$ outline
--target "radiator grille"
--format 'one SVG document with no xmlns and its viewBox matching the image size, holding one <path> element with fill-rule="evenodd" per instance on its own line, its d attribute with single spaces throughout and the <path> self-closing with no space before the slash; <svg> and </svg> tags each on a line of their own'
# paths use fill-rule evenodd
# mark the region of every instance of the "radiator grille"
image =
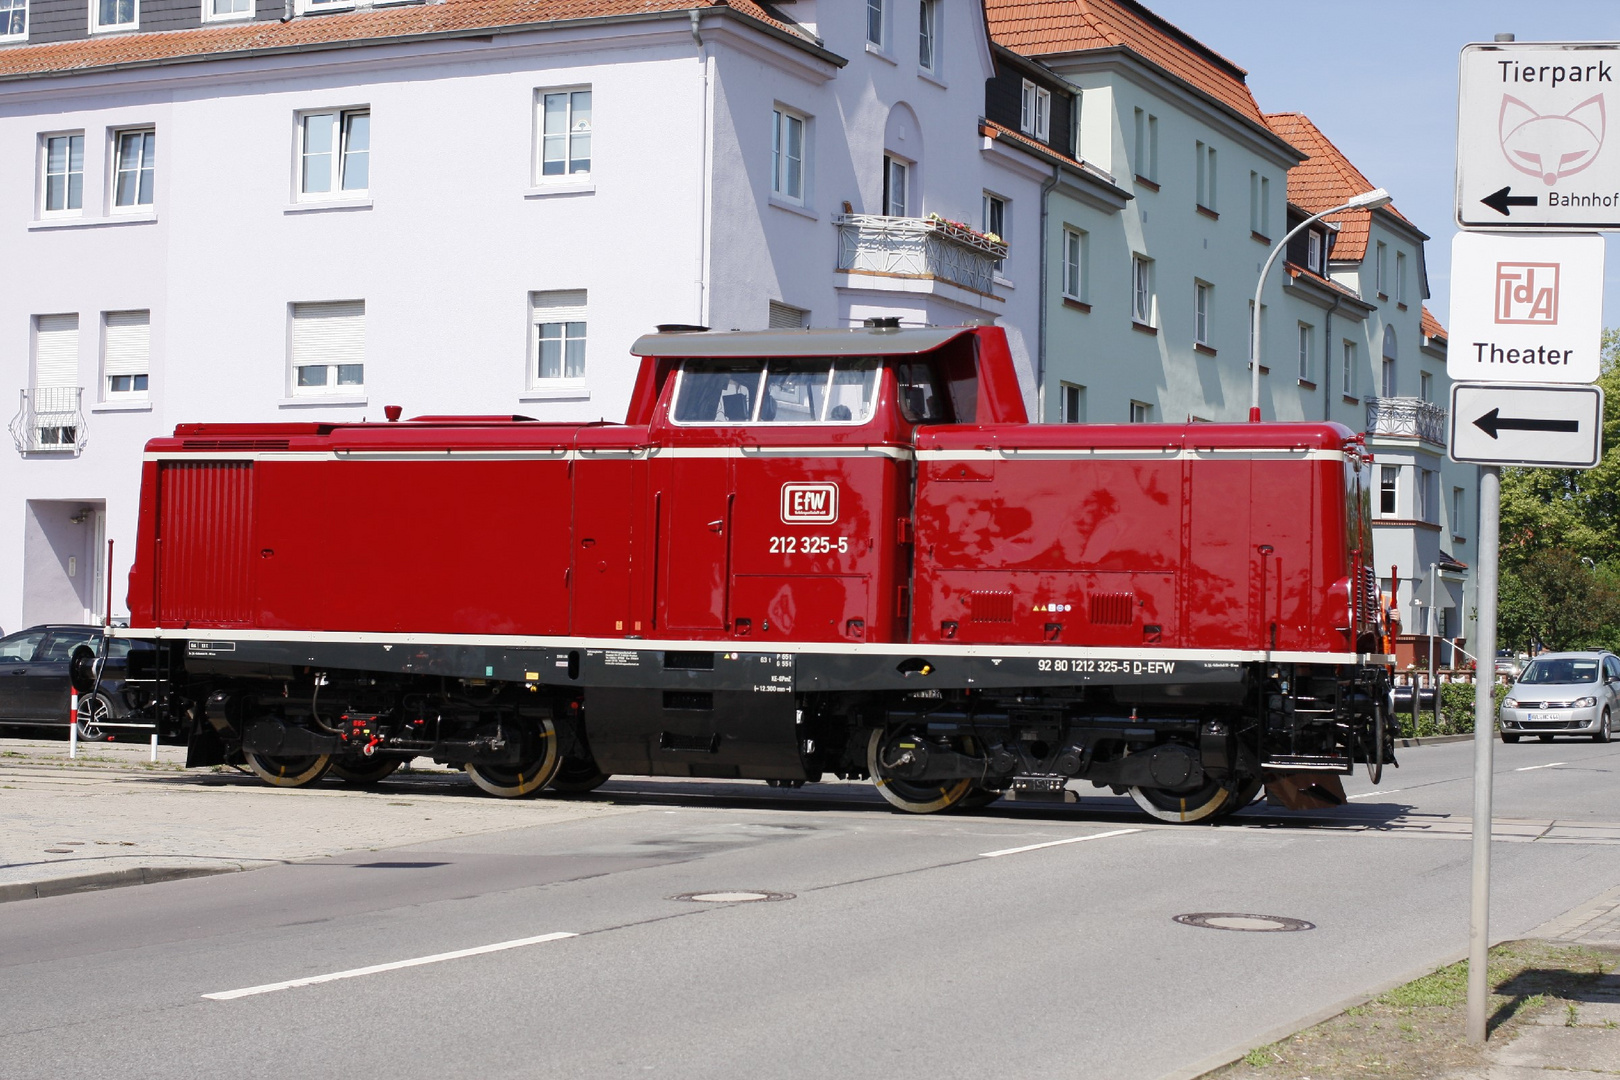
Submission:
<svg viewBox="0 0 1620 1080">
<path fill-rule="evenodd" d="M 1009 623 L 1013 621 L 1014 611 L 1013 593 L 1009 591 L 974 591 L 969 594 L 969 609 L 972 623 Z"/>
<path fill-rule="evenodd" d="M 158 620 L 165 626 L 244 624 L 250 621 L 252 594 L 250 576 L 252 505 L 252 462 L 164 462 L 159 476 L 158 565 Z"/>
<path fill-rule="evenodd" d="M 1092 624 L 1101 625 L 1130 625 L 1134 620 L 1135 599 L 1133 593 L 1094 593 L 1089 598 L 1089 619 Z"/>
<path fill-rule="evenodd" d="M 182 442 L 183 449 L 189 450 L 232 451 L 266 451 L 289 450 L 291 441 L 284 439 L 187 439 Z"/>
</svg>

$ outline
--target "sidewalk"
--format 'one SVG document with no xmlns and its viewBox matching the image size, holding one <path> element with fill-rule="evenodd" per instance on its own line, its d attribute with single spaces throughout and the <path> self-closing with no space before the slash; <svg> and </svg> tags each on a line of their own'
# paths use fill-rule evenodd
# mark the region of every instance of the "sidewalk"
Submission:
<svg viewBox="0 0 1620 1080">
<path fill-rule="evenodd" d="M 238 871 L 272 864 L 633 811 L 594 801 L 494 799 L 477 792 L 464 774 L 421 759 L 378 790 L 357 789 L 332 780 L 304 789 L 276 789 L 233 769 L 185 771 L 183 747 L 158 747 L 158 762 L 149 763 L 150 746 L 133 743 L 80 744 L 78 760 L 69 760 L 67 741 L 0 739 L 0 902 L 177 878 Z M 221 799 L 219 788 L 237 788 Z"/>
</svg>

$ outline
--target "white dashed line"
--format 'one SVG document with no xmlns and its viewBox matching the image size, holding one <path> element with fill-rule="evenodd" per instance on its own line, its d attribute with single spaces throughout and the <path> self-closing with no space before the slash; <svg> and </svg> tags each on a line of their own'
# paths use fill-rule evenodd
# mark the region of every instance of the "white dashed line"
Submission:
<svg viewBox="0 0 1620 1080">
<path fill-rule="evenodd" d="M 1561 766 L 1568 763 L 1559 762 L 1540 765 L 1523 767 L 1513 770 L 1518 772 L 1531 771 Z"/>
<path fill-rule="evenodd" d="M 1398 793 L 1400 789 L 1388 789 L 1356 794 L 1347 796 L 1348 799 L 1356 799 L 1369 797 L 1379 795 L 1384 795 Z"/>
<path fill-rule="evenodd" d="M 1092 834 L 983 853 L 980 857 L 991 858 L 1041 849 L 1139 832 L 1141 829 L 1119 829 Z"/>
<path fill-rule="evenodd" d="M 578 936 L 574 933 L 559 932 L 377 965 L 215 993 L 201 995 L 204 999 L 224 1001 L 289 989 L 447 961 L 465 957 L 508 950 Z"/>
</svg>

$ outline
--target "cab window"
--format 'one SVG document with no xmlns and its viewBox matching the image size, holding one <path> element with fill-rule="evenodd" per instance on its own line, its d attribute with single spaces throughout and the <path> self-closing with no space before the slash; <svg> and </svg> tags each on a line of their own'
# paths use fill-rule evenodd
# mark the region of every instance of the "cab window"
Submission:
<svg viewBox="0 0 1620 1080">
<path fill-rule="evenodd" d="M 772 424 L 861 424 L 871 420 L 879 366 L 874 358 L 781 358 L 768 361 L 692 360 L 682 365 L 676 387 L 673 418 L 677 424 L 703 425 Z"/>
<path fill-rule="evenodd" d="M 947 423 L 951 421 L 948 399 L 941 391 L 940 383 L 932 365 L 920 362 L 903 362 L 895 365 L 901 412 L 906 421 L 915 424 L 932 424 Z"/>
</svg>

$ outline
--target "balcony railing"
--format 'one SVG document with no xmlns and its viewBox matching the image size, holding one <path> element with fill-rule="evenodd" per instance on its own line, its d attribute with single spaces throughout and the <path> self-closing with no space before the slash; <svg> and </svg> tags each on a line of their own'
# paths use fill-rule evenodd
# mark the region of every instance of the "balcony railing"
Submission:
<svg viewBox="0 0 1620 1080">
<path fill-rule="evenodd" d="M 1369 435 L 1396 436 L 1414 438 L 1440 446 L 1446 446 L 1448 433 L 1447 412 L 1442 407 L 1419 398 L 1409 397 L 1373 397 L 1366 400 L 1366 430 Z"/>
<path fill-rule="evenodd" d="M 861 214 L 834 215 L 833 222 L 839 229 L 838 270 L 889 276 L 940 279 L 986 295 L 991 295 L 997 263 L 1006 257 L 1008 245 L 996 238 L 938 218 L 908 218 Z"/>
<path fill-rule="evenodd" d="M 19 453 L 46 452 L 52 451 L 75 453 L 82 451 L 87 441 L 85 418 L 81 410 L 83 387 L 38 387 L 21 391 L 21 408 L 8 426 Z"/>
</svg>

